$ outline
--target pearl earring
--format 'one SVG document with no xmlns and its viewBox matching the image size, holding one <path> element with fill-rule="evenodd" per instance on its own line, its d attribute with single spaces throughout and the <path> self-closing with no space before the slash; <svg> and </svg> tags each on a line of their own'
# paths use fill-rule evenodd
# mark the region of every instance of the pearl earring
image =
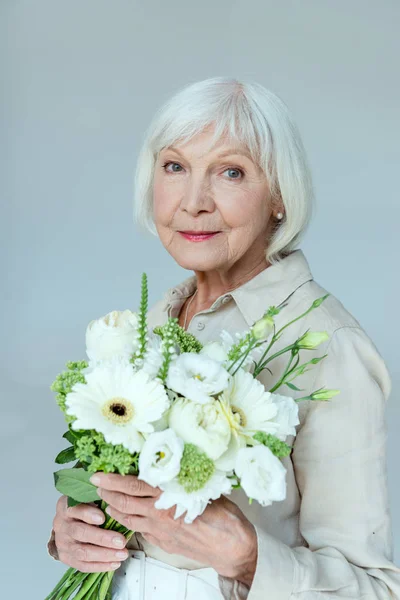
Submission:
<svg viewBox="0 0 400 600">
<path fill-rule="evenodd" d="M 279 212 L 278 212 L 276 216 L 277 219 L 281 220 L 283 217 L 283 213 Z"/>
</svg>

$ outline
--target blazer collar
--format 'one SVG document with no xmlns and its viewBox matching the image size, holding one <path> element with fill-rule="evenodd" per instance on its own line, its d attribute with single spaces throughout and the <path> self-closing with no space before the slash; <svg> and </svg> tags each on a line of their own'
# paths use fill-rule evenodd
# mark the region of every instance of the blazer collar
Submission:
<svg viewBox="0 0 400 600">
<path fill-rule="evenodd" d="M 209 309 L 213 310 L 222 304 L 226 296 L 234 299 L 249 327 L 264 314 L 270 305 L 278 306 L 285 302 L 291 294 L 303 284 L 313 279 L 309 264 L 302 250 L 298 248 L 283 258 L 278 263 L 268 267 L 239 287 L 219 297 Z M 170 306 L 182 305 L 185 299 L 196 290 L 196 275 L 186 279 L 176 286 L 169 289 L 164 296 L 164 305 L 163 310 L 167 311 Z"/>
</svg>

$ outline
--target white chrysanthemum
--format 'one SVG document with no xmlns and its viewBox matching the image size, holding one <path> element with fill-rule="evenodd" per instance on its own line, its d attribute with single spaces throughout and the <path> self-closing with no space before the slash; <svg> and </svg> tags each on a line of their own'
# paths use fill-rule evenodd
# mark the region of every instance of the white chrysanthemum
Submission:
<svg viewBox="0 0 400 600">
<path fill-rule="evenodd" d="M 219 362 L 199 353 L 181 353 L 172 363 L 169 368 L 166 382 L 166 386 L 191 400 L 202 404 L 213 401 L 212 396 L 220 392 L 227 387 L 230 377 L 229 373 L 223 368 Z"/>
<path fill-rule="evenodd" d="M 168 509 L 176 504 L 176 509 L 174 517 L 176 519 L 186 512 L 184 522 L 190 524 L 195 518 L 203 513 L 210 501 L 219 498 L 222 494 L 229 495 L 232 489 L 232 480 L 227 477 L 225 472 L 215 470 L 213 474 L 203 487 L 197 491 L 187 492 L 181 484 L 175 479 L 165 484 L 158 486 L 164 491 L 157 500 L 154 505 L 157 509 Z M 233 483 L 237 483 L 234 479 Z"/>
<path fill-rule="evenodd" d="M 183 453 L 184 445 L 184 441 L 178 437 L 174 431 L 170 428 L 163 431 L 154 432 L 150 434 L 141 450 L 139 458 L 139 472 L 138 479 L 144 480 L 151 486 L 156 487 L 171 480 L 178 475 L 180 468 L 180 463 Z"/>
<path fill-rule="evenodd" d="M 210 458 L 214 460 L 221 456 L 228 448 L 231 435 L 230 429 L 228 421 L 221 408 L 221 405 L 216 401 L 211 403 L 203 404 L 196 403 L 184 398 L 180 398 L 172 404 L 168 414 L 169 425 L 176 433 L 181 438 L 186 442 L 194 444 L 206 453 Z"/>
<path fill-rule="evenodd" d="M 121 359 L 120 363 L 114 360 L 97 367 L 85 376 L 86 383 L 76 383 L 66 397 L 67 413 L 76 417 L 72 424 L 73 429 L 95 430 L 103 434 L 108 443 L 121 444 L 133 453 L 141 449 L 144 442 L 143 434 L 154 432 L 153 421 L 160 419 L 169 406 L 169 399 L 162 384 L 159 380 L 151 380 L 147 374 L 142 371 L 135 371 L 130 364 Z"/>
<path fill-rule="evenodd" d="M 286 470 L 282 463 L 271 451 L 268 447 L 260 444 L 253 447 L 241 448 L 238 452 L 235 467 L 235 473 L 240 479 L 241 486 L 248 497 L 256 500 L 263 506 L 267 506 L 276 501 L 284 500 L 286 496 Z"/>
<path fill-rule="evenodd" d="M 116 356 L 129 359 L 138 348 L 138 318 L 137 314 L 127 309 L 123 311 L 113 311 L 98 319 L 90 321 L 86 331 L 86 351 L 89 358 L 89 365 L 92 369 L 97 364 Z"/>
</svg>

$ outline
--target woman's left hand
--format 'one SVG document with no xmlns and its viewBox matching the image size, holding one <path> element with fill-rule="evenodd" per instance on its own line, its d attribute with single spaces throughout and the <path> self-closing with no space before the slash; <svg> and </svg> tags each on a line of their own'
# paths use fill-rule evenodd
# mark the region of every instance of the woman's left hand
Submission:
<svg viewBox="0 0 400 600">
<path fill-rule="evenodd" d="M 257 538 L 255 528 L 236 504 L 223 495 L 207 506 L 203 513 L 190 524 L 184 522 L 184 515 L 174 520 L 175 506 L 167 510 L 154 508 L 154 503 L 163 491 L 159 488 L 151 486 L 133 475 L 121 475 L 114 473 L 95 473 L 97 480 L 90 479 L 98 488 L 98 494 L 109 506 L 105 511 L 128 529 L 140 532 L 146 540 L 169 553 L 180 554 L 214 568 L 220 575 L 239 580 L 250 587 L 254 576 L 257 560 Z"/>
</svg>

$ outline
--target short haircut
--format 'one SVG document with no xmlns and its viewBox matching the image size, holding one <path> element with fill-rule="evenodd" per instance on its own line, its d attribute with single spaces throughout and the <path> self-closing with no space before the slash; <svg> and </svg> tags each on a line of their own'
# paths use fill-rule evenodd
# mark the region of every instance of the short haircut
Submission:
<svg viewBox="0 0 400 600">
<path fill-rule="evenodd" d="M 282 221 L 277 221 L 270 237 L 266 242 L 266 259 L 272 263 L 277 262 L 297 246 L 310 221 L 314 205 L 314 192 L 310 168 L 299 130 L 283 100 L 257 82 L 245 82 L 229 77 L 214 77 L 193 83 L 181 89 L 159 108 L 146 132 L 137 162 L 134 180 L 134 220 L 143 228 L 157 235 L 153 217 L 153 179 L 156 160 L 161 149 L 179 142 L 183 144 L 212 124 L 215 128 L 212 144 L 217 143 L 222 135 L 227 135 L 235 142 L 247 147 L 255 163 L 262 168 L 267 178 L 272 195 L 285 208 Z"/>
</svg>

